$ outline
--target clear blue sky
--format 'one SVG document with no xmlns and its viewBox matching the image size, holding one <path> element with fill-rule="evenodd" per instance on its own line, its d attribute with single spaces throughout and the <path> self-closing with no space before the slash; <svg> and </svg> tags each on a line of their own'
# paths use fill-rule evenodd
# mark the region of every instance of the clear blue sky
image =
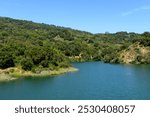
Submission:
<svg viewBox="0 0 150 117">
<path fill-rule="evenodd" d="M 141 33 L 145 31 L 150 31 L 150 0 L 0 0 L 0 16 L 2 16 L 20 19 L 31 20 L 35 22 L 51 24 L 59 25 L 60 26 L 70 27 L 76 29 L 88 31 L 94 33 L 114 32 L 121 31 L 136 32 Z"/>
</svg>

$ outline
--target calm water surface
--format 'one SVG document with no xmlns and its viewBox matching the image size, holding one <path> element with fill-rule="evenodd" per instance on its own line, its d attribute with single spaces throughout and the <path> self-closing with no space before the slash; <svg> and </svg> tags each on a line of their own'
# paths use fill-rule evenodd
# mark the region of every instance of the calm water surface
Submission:
<svg viewBox="0 0 150 117">
<path fill-rule="evenodd" d="M 72 65 L 79 69 L 79 71 L 77 72 L 72 73 L 68 73 L 61 75 L 52 77 L 38 78 L 25 78 L 5 83 L 0 83 L 0 99 L 53 99 L 57 100 L 60 99 L 64 100 L 68 99 L 70 100 L 74 99 L 83 100 L 89 99 L 88 100 L 92 99 L 105 100 L 109 99 L 110 100 L 117 100 L 115 99 L 124 100 L 129 100 L 133 99 L 138 100 L 142 99 L 146 100 L 149 99 L 150 101 L 150 65 L 131 65 L 107 64 L 100 62 L 87 62 L 83 63 L 75 63 Z"/>
</svg>

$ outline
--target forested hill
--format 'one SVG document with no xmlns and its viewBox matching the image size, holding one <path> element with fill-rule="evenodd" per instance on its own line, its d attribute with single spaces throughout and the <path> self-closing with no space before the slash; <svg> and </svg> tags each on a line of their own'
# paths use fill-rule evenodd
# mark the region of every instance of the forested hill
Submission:
<svg viewBox="0 0 150 117">
<path fill-rule="evenodd" d="M 20 67 L 25 70 L 31 70 L 35 72 L 39 69 L 43 69 L 47 68 L 51 70 L 61 68 L 68 67 L 70 66 L 70 62 L 75 61 L 88 61 L 92 60 L 101 61 L 112 63 L 122 63 L 145 64 L 150 64 L 150 33 L 146 32 L 142 34 L 122 32 L 113 33 L 113 34 L 109 33 L 101 34 L 93 34 L 88 32 L 71 29 L 58 26 L 36 23 L 29 21 L 12 19 L 10 18 L 0 17 L 0 68 L 3 69 L 11 67 Z"/>
</svg>

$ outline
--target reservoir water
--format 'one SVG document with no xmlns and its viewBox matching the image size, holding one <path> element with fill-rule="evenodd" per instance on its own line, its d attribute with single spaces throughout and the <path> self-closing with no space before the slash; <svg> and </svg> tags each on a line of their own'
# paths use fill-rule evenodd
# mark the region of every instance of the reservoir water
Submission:
<svg viewBox="0 0 150 117">
<path fill-rule="evenodd" d="M 0 99 L 7 99 L 20 100 L 24 99 L 29 100 L 27 99 L 34 100 L 60 100 L 58 99 L 65 100 L 120 100 L 150 100 L 150 65 L 128 65 L 112 64 L 108 64 L 100 62 L 86 62 L 84 63 L 73 63 L 73 66 L 79 69 L 79 71 L 70 73 L 62 74 L 58 76 L 39 78 L 21 78 L 21 79 L 9 82 L 1 82 L 0 85 Z"/>
</svg>

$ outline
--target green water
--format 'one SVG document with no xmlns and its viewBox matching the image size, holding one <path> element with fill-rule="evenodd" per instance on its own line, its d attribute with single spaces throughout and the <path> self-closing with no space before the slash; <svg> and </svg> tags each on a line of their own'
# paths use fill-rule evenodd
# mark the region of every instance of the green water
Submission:
<svg viewBox="0 0 150 117">
<path fill-rule="evenodd" d="M 69 100 L 74 99 L 83 100 L 87 99 L 91 100 L 95 99 L 102 100 L 107 100 L 105 99 L 114 100 L 118 99 L 121 100 L 129 100 L 133 99 L 138 100 L 144 99 L 145 100 L 150 99 L 150 65 L 131 65 L 107 64 L 100 62 L 87 62 L 83 63 L 75 63 L 72 65 L 79 69 L 79 71 L 77 72 L 72 73 L 68 73 L 61 75 L 52 77 L 38 78 L 24 78 L 14 81 L 2 83 L 0 83 L 0 99 L 53 99 L 55 100 L 60 99 L 64 100 L 69 99 Z"/>
</svg>

